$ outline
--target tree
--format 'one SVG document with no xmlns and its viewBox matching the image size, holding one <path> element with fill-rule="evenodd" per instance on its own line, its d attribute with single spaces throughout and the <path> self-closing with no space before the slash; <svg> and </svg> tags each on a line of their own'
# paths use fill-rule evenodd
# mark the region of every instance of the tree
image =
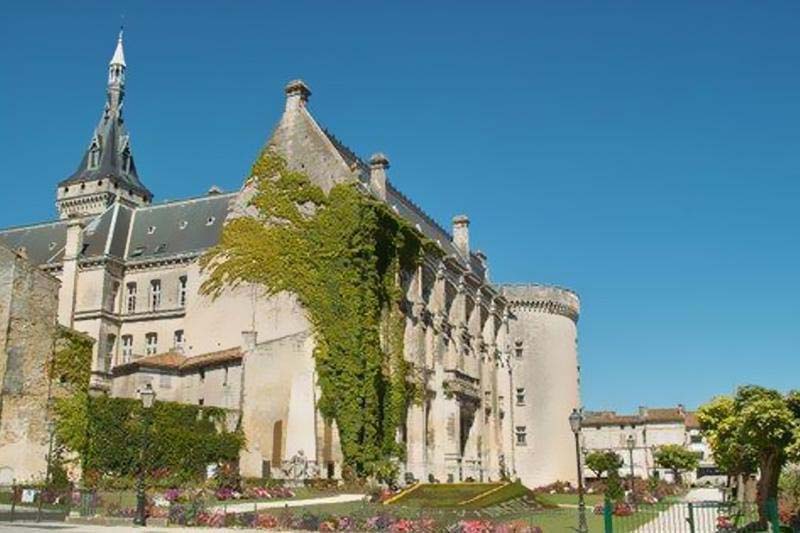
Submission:
<svg viewBox="0 0 800 533">
<path fill-rule="evenodd" d="M 590 452 L 586 455 L 585 462 L 586 467 L 595 473 L 596 477 L 599 478 L 615 473 L 623 466 L 624 462 L 621 456 L 615 452 L 610 450 L 597 451 Z"/>
<path fill-rule="evenodd" d="M 793 391 L 785 395 L 775 390 L 751 385 L 738 388 L 733 397 L 718 397 L 699 409 L 698 419 L 711 447 L 718 466 L 729 475 L 760 473 L 757 488 L 760 522 L 767 524 L 766 504 L 769 499 L 777 498 L 780 472 L 787 462 L 800 460 L 800 391 Z"/>
<path fill-rule="evenodd" d="M 681 445 L 675 444 L 659 446 L 654 453 L 654 460 L 657 465 L 668 470 L 672 471 L 675 482 L 680 484 L 682 472 L 696 469 L 699 463 L 699 458 L 697 454 Z"/>
</svg>

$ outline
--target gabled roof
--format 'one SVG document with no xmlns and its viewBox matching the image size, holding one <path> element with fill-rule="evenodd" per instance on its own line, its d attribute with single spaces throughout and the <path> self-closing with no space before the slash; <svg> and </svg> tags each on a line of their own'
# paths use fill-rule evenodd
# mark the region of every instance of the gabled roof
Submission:
<svg viewBox="0 0 800 533">
<path fill-rule="evenodd" d="M 238 346 L 222 350 L 187 357 L 177 352 L 173 351 L 138 358 L 126 363 L 114 367 L 114 374 L 134 372 L 143 368 L 167 370 L 178 372 L 190 371 L 228 363 L 236 363 L 241 360 L 243 353 L 241 347 Z"/>
<path fill-rule="evenodd" d="M 288 106 L 266 145 L 275 148 L 286 157 L 291 166 L 308 174 L 315 183 L 327 191 L 335 184 L 350 179 L 356 179 L 368 188 L 370 167 L 358 155 L 327 129 L 321 126 L 312 115 L 304 100 L 301 106 Z M 485 275 L 483 263 L 473 254 L 464 258 L 452 242 L 452 236 L 440 225 L 392 184 L 387 182 L 386 203 L 399 215 L 405 219 L 427 237 L 438 244 L 446 254 L 454 257 L 462 264 L 481 276 Z M 293 81 L 287 88 L 296 85 L 301 81 Z"/>
</svg>

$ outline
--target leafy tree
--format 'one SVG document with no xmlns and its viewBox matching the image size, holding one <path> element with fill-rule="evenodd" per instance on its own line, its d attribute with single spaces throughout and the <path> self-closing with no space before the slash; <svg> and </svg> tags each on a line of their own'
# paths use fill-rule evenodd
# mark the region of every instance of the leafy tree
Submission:
<svg viewBox="0 0 800 533">
<path fill-rule="evenodd" d="M 729 475 L 759 473 L 757 496 L 759 504 L 760 522 L 766 523 L 766 503 L 768 499 L 777 498 L 779 477 L 782 469 L 787 462 L 800 460 L 800 391 L 793 391 L 785 395 L 775 390 L 751 385 L 738 388 L 733 397 L 718 397 L 699 409 L 698 418 L 711 447 L 718 466 Z"/>
<path fill-rule="evenodd" d="M 659 446 L 654 452 L 654 462 L 661 467 L 672 471 L 676 483 L 681 483 L 681 473 L 687 471 L 696 469 L 699 463 L 699 458 L 697 454 L 681 445 L 675 444 Z"/>
<path fill-rule="evenodd" d="M 619 470 L 623 466 L 624 462 L 621 456 L 612 450 L 599 450 L 591 452 L 585 457 L 585 466 L 595 473 L 596 477 L 601 478 Z"/>
</svg>

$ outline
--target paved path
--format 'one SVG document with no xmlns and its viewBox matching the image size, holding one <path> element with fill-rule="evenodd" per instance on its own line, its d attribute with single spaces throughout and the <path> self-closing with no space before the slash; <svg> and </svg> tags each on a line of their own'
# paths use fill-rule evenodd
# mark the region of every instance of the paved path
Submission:
<svg viewBox="0 0 800 533">
<path fill-rule="evenodd" d="M 688 505 L 682 504 L 676 504 L 660 512 L 655 519 L 636 529 L 634 533 L 676 533 L 689 532 L 688 517 L 689 519 Z M 713 533 L 717 531 L 716 524 L 718 510 L 714 507 L 695 507 L 694 512 L 695 533 Z M 690 490 L 681 502 L 717 502 L 722 501 L 722 492 L 715 488 L 696 488 Z"/>
<path fill-rule="evenodd" d="M 218 510 L 226 509 L 229 512 L 245 512 L 252 511 L 257 508 L 258 510 L 269 509 L 281 509 L 287 507 L 296 507 L 316 505 L 356 502 L 364 500 L 366 496 L 363 494 L 341 494 L 339 495 L 319 498 L 286 500 L 270 501 L 231 503 L 214 507 L 213 509 Z"/>
</svg>

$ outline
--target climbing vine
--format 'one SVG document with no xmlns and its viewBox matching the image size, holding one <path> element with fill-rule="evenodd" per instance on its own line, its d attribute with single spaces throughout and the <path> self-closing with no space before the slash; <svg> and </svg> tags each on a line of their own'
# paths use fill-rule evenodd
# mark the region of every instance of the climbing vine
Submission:
<svg viewBox="0 0 800 533">
<path fill-rule="evenodd" d="M 384 205 L 360 191 L 355 183 L 336 184 L 327 194 L 304 174 L 289 169 L 284 158 L 270 150 L 264 150 L 253 166 L 248 184 L 255 191 L 249 202 L 250 215 L 234 218 L 226 224 L 219 244 L 201 258 L 201 267 L 209 274 L 202 291 L 217 296 L 227 287 L 248 283 L 260 285 L 268 296 L 285 291 L 294 294 L 303 305 L 314 330 L 316 345 L 314 354 L 321 396 L 317 405 L 324 417 L 337 423 L 345 461 L 360 475 L 376 474 L 386 468 L 385 457 L 402 457 L 404 450 L 396 441 L 396 432 L 403 423 L 415 389 L 408 377 L 409 368 L 403 356 L 404 316 L 403 278 L 415 270 L 426 247 L 432 246 L 419 233 Z"/>
</svg>

